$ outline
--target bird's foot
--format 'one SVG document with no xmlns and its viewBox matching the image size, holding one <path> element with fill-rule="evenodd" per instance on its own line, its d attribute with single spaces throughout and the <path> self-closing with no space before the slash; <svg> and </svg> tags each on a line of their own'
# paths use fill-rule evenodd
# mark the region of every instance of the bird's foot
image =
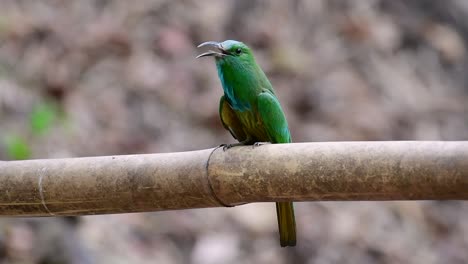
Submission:
<svg viewBox="0 0 468 264">
<path fill-rule="evenodd" d="M 225 151 L 233 147 L 239 146 L 243 146 L 247 144 L 244 142 L 237 142 L 239 143 L 229 144 L 222 144 L 218 147 L 223 147 L 223 151 Z"/>
<path fill-rule="evenodd" d="M 271 144 L 270 142 L 255 142 L 252 146 L 253 149 L 260 146 L 264 145 Z"/>
<path fill-rule="evenodd" d="M 223 151 L 225 151 L 233 147 L 243 145 L 239 143 L 234 143 L 236 144 L 222 144 L 218 147 L 222 147 L 223 149 Z"/>
<path fill-rule="evenodd" d="M 222 147 L 223 151 L 225 151 L 232 147 L 232 144 L 222 144 L 217 147 L 220 148 Z"/>
</svg>

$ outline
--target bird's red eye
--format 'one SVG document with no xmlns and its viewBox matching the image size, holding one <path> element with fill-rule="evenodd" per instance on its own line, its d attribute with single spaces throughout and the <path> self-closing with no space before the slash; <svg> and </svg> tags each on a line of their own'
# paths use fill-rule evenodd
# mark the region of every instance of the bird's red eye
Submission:
<svg viewBox="0 0 468 264">
<path fill-rule="evenodd" d="M 237 54 L 240 54 L 242 52 L 241 48 L 237 48 L 236 51 Z"/>
</svg>

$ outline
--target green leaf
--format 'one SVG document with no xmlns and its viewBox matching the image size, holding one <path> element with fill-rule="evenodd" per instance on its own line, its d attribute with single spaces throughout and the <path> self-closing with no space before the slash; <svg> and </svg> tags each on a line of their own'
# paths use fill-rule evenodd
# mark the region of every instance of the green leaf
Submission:
<svg viewBox="0 0 468 264">
<path fill-rule="evenodd" d="M 31 156 L 31 150 L 29 146 L 26 141 L 22 138 L 18 136 L 10 136 L 5 140 L 6 146 L 6 153 L 9 159 L 16 160 L 20 160 L 29 159 Z"/>
<path fill-rule="evenodd" d="M 31 113 L 30 118 L 30 123 L 31 131 L 36 135 L 42 135 L 46 133 L 50 129 L 57 118 L 58 114 L 57 108 L 54 104 L 50 103 L 42 103 L 35 107 Z"/>
</svg>

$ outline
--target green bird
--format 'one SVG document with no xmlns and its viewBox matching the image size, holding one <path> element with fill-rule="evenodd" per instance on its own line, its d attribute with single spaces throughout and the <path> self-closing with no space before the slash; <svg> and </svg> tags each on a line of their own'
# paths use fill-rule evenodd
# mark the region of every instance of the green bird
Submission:
<svg viewBox="0 0 468 264">
<path fill-rule="evenodd" d="M 223 125 L 239 143 L 227 145 L 227 148 L 239 145 L 257 145 L 262 142 L 279 143 L 291 143 L 291 137 L 287 121 L 271 84 L 263 71 L 256 62 L 252 51 L 248 46 L 241 42 L 233 40 L 227 40 L 221 43 L 212 41 L 202 43 L 197 47 L 209 46 L 215 48 L 196 57 L 213 56 L 215 60 L 218 74 L 224 93 L 220 100 L 219 109 L 220 118 Z M 283 247 L 296 245 L 296 232 L 294 212 L 292 202 L 277 202 L 276 206 L 280 239 L 280 245 Z"/>
</svg>

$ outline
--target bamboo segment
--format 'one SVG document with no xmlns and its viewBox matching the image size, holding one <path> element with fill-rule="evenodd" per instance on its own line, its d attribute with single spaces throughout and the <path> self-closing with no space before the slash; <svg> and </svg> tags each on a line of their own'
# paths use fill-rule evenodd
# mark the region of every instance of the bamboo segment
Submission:
<svg viewBox="0 0 468 264">
<path fill-rule="evenodd" d="M 131 155 L 62 159 L 13 161 L 0 163 L 0 215 L 33 216 L 78 215 L 137 212 L 219 206 L 218 202 L 214 199 L 208 184 L 206 173 L 206 162 L 212 150 L 163 154 Z"/>
<path fill-rule="evenodd" d="M 0 215 L 11 216 L 47 216 L 107 214 L 227 206 L 254 202 L 287 201 L 362 200 L 389 200 L 468 199 L 468 142 L 402 141 L 398 142 L 333 142 L 282 144 L 236 147 L 226 150 L 219 148 L 176 153 L 113 156 L 61 159 L 14 161 L 0 162 Z"/>
<path fill-rule="evenodd" d="M 288 200 L 301 201 L 346 200 L 399 200 L 468 199 L 468 142 L 425 142 L 396 141 L 392 142 L 341 142 L 303 143 L 276 145 L 266 145 L 253 149 L 249 147 L 231 149 L 226 152 L 217 149 L 210 160 L 209 173 L 213 188 L 222 201 L 227 204 Z"/>
</svg>

